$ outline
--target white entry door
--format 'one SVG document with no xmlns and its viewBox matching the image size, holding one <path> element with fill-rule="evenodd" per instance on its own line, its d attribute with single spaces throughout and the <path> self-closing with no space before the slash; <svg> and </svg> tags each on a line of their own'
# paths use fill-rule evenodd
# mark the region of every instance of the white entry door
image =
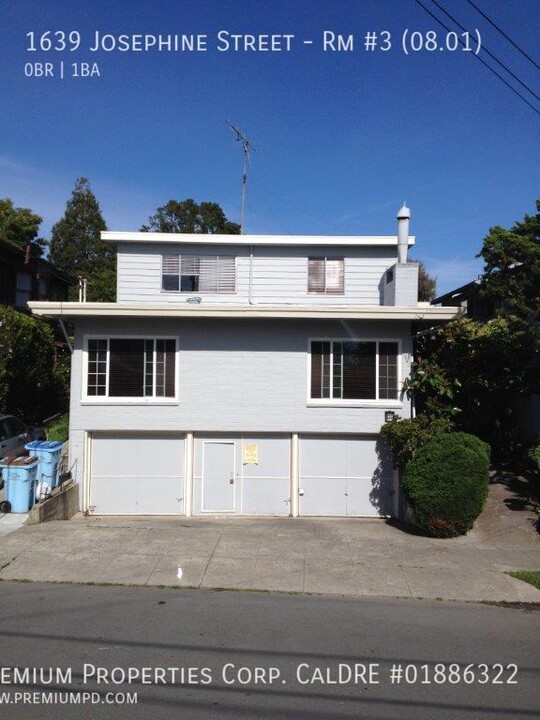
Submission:
<svg viewBox="0 0 540 720">
<path fill-rule="evenodd" d="M 204 441 L 203 446 L 202 512 L 231 513 L 235 512 L 235 499 L 236 471 L 235 462 L 236 450 L 234 441 Z"/>
</svg>

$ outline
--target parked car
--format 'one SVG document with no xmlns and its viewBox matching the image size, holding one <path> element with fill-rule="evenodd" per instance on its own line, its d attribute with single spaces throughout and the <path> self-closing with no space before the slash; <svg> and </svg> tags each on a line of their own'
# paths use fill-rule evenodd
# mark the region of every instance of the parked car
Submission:
<svg viewBox="0 0 540 720">
<path fill-rule="evenodd" d="M 25 444 L 34 440 L 46 440 L 46 434 L 44 429 L 40 427 L 31 428 L 27 426 L 19 419 L 12 415 L 0 414 L 0 458 L 25 452 Z M 2 485 L 0 469 L 0 487 Z"/>
</svg>

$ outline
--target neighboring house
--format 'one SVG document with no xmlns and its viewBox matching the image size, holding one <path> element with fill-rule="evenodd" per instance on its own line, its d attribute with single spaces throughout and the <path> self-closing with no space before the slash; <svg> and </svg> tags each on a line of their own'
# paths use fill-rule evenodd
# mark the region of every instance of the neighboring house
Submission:
<svg viewBox="0 0 540 720">
<path fill-rule="evenodd" d="M 0 239 L 0 304 L 9 306 L 21 311 L 28 311 L 27 302 L 33 300 L 58 301 L 64 301 L 68 299 L 69 287 L 75 280 L 57 268 L 45 259 L 33 257 L 28 251 L 11 242 Z"/>
<path fill-rule="evenodd" d="M 412 408 L 400 391 L 412 360 L 411 322 L 438 323 L 455 317 L 458 308 L 436 308 L 417 302 L 417 264 L 407 263 L 407 247 L 415 242 L 408 234 L 409 209 L 400 209 L 398 237 L 249 236 L 104 232 L 102 238 L 118 247 L 117 303 L 30 303 L 34 314 L 75 323 L 70 419 L 70 463 L 81 488 L 82 510 L 97 514 L 179 514 L 386 516 L 395 515 L 398 504 L 392 461 L 377 433 L 390 412 L 409 417 Z"/>
<path fill-rule="evenodd" d="M 477 279 L 436 298 L 432 301 L 432 305 L 449 306 L 460 306 L 467 316 L 474 320 L 484 322 L 494 317 L 498 308 L 497 304 L 493 299 L 483 296 L 481 293 L 482 280 Z"/>
</svg>

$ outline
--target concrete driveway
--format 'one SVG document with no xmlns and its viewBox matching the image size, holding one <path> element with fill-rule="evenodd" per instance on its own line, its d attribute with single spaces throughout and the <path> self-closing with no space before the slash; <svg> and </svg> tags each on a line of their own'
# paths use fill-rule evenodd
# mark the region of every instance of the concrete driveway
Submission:
<svg viewBox="0 0 540 720">
<path fill-rule="evenodd" d="M 0 549 L 0 579 L 85 583 L 107 583 L 161 586 L 234 589 L 346 595 L 433 598 L 480 601 L 540 602 L 540 590 L 505 574 L 508 569 L 540 569 L 540 544 L 534 531 L 524 533 L 496 532 L 493 524 L 479 525 L 464 538 L 440 540 L 415 535 L 383 520 L 334 519 L 166 518 L 85 518 L 80 516 L 68 522 L 55 522 L 23 527 L 3 537 Z"/>
</svg>

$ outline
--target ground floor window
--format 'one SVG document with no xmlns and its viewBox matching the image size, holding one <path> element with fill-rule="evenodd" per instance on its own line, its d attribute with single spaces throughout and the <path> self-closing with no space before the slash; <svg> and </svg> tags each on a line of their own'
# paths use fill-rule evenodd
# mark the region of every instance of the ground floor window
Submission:
<svg viewBox="0 0 540 720">
<path fill-rule="evenodd" d="M 95 396 L 120 398 L 145 397 L 176 397 L 176 379 L 175 366 L 176 344 L 174 339 L 127 338 L 93 338 L 88 340 L 87 349 L 88 364 L 87 375 L 87 396 Z"/>
<path fill-rule="evenodd" d="M 393 341 L 325 340 L 311 341 L 311 387 L 310 398 L 315 399 L 364 399 L 381 400 L 398 398 L 398 343 Z"/>
</svg>

